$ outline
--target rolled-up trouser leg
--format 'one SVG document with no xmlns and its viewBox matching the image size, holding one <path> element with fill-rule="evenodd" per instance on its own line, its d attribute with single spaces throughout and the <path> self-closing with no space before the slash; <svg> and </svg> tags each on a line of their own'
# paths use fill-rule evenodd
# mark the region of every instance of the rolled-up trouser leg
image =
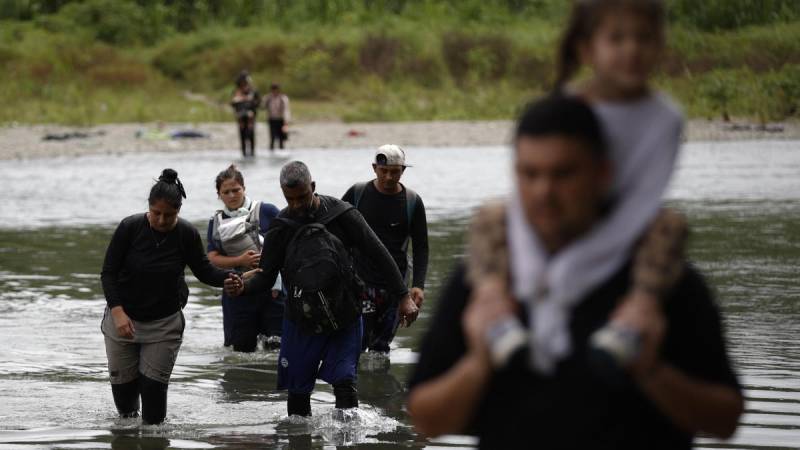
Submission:
<svg viewBox="0 0 800 450">
<path fill-rule="evenodd" d="M 335 397 L 335 407 L 341 409 L 358 408 L 358 396 L 357 389 L 353 380 L 348 379 L 338 382 L 333 385 L 333 389 Z"/>
<path fill-rule="evenodd" d="M 287 405 L 288 415 L 311 416 L 310 397 L 310 393 L 290 393 L 288 395 Z"/>
<path fill-rule="evenodd" d="M 149 378 L 140 374 L 139 381 L 139 388 L 141 393 L 142 403 L 142 419 L 145 424 L 159 424 L 164 421 L 166 414 L 168 385 Z"/>
<path fill-rule="evenodd" d="M 138 417 L 139 403 L 139 379 L 134 379 L 136 380 L 121 384 L 111 384 L 112 392 L 115 405 L 121 417 L 131 418 L 132 417 Z"/>
</svg>

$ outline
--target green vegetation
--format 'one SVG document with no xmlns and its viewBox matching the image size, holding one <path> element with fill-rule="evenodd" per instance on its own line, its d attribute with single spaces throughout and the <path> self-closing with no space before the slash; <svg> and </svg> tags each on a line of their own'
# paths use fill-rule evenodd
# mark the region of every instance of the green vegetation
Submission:
<svg viewBox="0 0 800 450">
<path fill-rule="evenodd" d="M 230 121 L 227 105 L 236 73 L 247 68 L 262 91 L 273 81 L 280 82 L 293 100 L 295 115 L 300 119 L 389 120 L 468 119 L 509 118 L 529 98 L 548 90 L 554 76 L 555 50 L 568 7 L 565 0 L 0 0 L 0 63 L 4 68 L 0 90 L 0 122 L 85 124 L 128 121 Z M 800 11 L 795 0 L 669 0 L 671 25 L 668 51 L 656 83 L 679 99 L 692 117 L 746 117 L 764 121 L 800 116 Z"/>
</svg>

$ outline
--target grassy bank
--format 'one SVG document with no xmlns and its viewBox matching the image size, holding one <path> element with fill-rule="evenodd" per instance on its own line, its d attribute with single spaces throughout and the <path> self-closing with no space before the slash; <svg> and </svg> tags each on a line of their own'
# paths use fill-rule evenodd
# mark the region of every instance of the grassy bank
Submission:
<svg viewBox="0 0 800 450">
<path fill-rule="evenodd" d="M 281 82 L 293 100 L 295 117 L 305 120 L 328 119 L 375 121 L 445 119 L 503 119 L 511 117 L 523 102 L 551 86 L 555 63 L 555 49 L 566 11 L 565 2 L 545 0 L 443 1 L 370 0 L 239 2 L 263 7 L 240 16 L 214 15 L 209 6 L 220 2 L 171 2 L 175 5 L 204 3 L 206 16 L 189 14 L 192 24 L 157 1 L 117 2 L 113 14 L 105 10 L 107 0 L 46 2 L 53 11 L 39 9 L 26 16 L 24 11 L 0 23 L 0 63 L 5 68 L 0 85 L 0 122 L 83 124 L 141 121 L 199 122 L 231 120 L 227 104 L 235 75 L 246 67 L 263 92 L 271 81 Z M 691 117 L 738 117 L 761 121 L 800 118 L 800 18 L 782 10 L 786 2 L 772 0 L 773 14 L 744 16 L 722 15 L 724 5 L 749 0 L 727 0 L 715 9 L 691 16 L 681 10 L 684 0 L 673 0 L 669 48 L 656 83 L 678 99 Z M 17 6 L 37 3 L 16 0 Z"/>
</svg>

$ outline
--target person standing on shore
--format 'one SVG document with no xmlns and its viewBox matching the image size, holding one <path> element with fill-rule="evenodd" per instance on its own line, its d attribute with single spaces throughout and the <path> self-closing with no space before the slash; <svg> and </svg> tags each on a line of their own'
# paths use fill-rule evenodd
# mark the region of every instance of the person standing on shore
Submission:
<svg viewBox="0 0 800 450">
<path fill-rule="evenodd" d="M 148 424 L 162 423 L 166 416 L 168 383 L 181 345 L 185 324 L 182 310 L 188 299 L 189 291 L 183 274 L 187 265 L 201 282 L 221 288 L 226 277 L 231 280 L 230 285 L 240 285 L 243 281 L 234 272 L 218 269 L 210 263 L 203 249 L 199 233 L 191 223 L 178 217 L 185 193 L 176 171 L 166 168 L 149 192 L 149 211 L 124 218 L 116 229 L 107 248 L 101 275 L 102 285 L 107 304 L 101 326 L 104 336 L 113 398 L 119 414 L 124 417 L 138 417 L 139 401 L 141 396 L 142 420 Z"/>
<path fill-rule="evenodd" d="M 243 288 L 237 286 L 235 280 L 226 283 L 226 288 L 232 296 L 265 292 L 270 289 L 280 271 L 288 292 L 278 369 L 278 389 L 288 390 L 287 409 L 289 415 L 311 416 L 310 395 L 318 378 L 332 384 L 337 409 L 349 409 L 358 407 L 357 370 L 361 350 L 362 330 L 360 291 L 363 286 L 355 272 L 349 252 L 355 249 L 372 259 L 389 284 L 388 291 L 392 301 L 399 302 L 400 319 L 408 325 L 416 319 L 418 309 L 408 294 L 408 290 L 393 259 L 358 211 L 348 204 L 336 198 L 315 193 L 316 186 L 306 165 L 298 160 L 283 166 L 280 176 L 280 184 L 288 205 L 275 220 L 266 235 L 264 245 L 269 251 L 260 260 L 260 271 L 247 280 Z"/>
<path fill-rule="evenodd" d="M 378 147 L 372 165 L 376 178 L 370 181 L 354 184 L 344 195 L 342 200 L 351 204 L 358 210 L 392 256 L 404 279 L 408 279 L 409 272 L 414 272 L 410 295 L 417 308 L 421 308 L 424 298 L 424 290 L 428 264 L 428 232 L 424 203 L 417 193 L 403 185 L 400 180 L 407 167 L 404 150 L 397 145 L 389 144 Z M 398 326 L 397 304 L 389 301 L 387 293 L 388 284 L 382 273 L 377 273 L 375 266 L 365 255 L 356 254 L 355 258 L 357 273 L 366 283 L 366 297 L 363 302 L 364 335 L 361 350 L 381 353 L 387 356 Z M 409 243 L 413 244 L 413 261 L 409 264 Z"/>
<path fill-rule="evenodd" d="M 270 90 L 270 94 L 266 96 L 264 101 L 268 116 L 268 123 L 270 135 L 270 150 L 274 150 L 275 142 L 277 139 L 280 149 L 284 149 L 284 143 L 288 138 L 288 125 L 291 119 L 291 113 L 288 96 L 281 92 L 280 84 L 272 83 Z"/>
<path fill-rule="evenodd" d="M 260 104 L 260 96 L 257 90 L 253 86 L 251 77 L 247 71 L 241 71 L 236 80 L 236 87 L 231 102 L 237 121 L 239 132 L 242 155 L 245 157 L 255 157 L 255 127 L 257 110 Z"/>
<path fill-rule="evenodd" d="M 223 208 L 217 211 L 209 221 L 207 236 L 207 245 L 208 258 L 215 266 L 226 269 L 236 269 L 242 272 L 247 272 L 258 267 L 263 248 L 263 236 L 279 211 L 275 205 L 269 203 L 251 200 L 246 194 L 243 174 L 232 164 L 216 176 L 215 183 L 218 197 L 223 203 Z M 256 351 L 259 333 L 266 337 L 265 348 L 279 348 L 285 297 L 279 277 L 266 299 L 261 294 L 233 299 L 223 292 L 221 300 L 223 316 L 224 345 L 233 347 L 234 351 L 249 352 Z"/>
</svg>

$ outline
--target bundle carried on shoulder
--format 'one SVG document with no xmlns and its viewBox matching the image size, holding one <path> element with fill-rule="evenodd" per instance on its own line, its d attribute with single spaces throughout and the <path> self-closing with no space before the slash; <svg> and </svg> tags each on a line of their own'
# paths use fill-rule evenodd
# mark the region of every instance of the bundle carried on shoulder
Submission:
<svg viewBox="0 0 800 450">
<path fill-rule="evenodd" d="M 506 226 L 506 202 L 496 200 L 485 204 L 478 209 L 473 217 L 469 227 L 467 245 L 467 282 L 473 286 L 478 285 L 482 279 L 490 275 L 496 275 L 505 280 L 510 280 L 508 244 Z"/>
</svg>

